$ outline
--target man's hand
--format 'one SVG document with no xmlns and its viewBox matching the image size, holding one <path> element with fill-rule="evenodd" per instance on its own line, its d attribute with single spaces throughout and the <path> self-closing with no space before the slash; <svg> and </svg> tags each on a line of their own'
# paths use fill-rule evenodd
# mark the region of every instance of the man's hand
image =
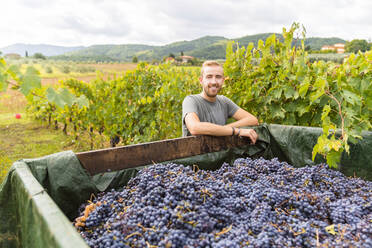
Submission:
<svg viewBox="0 0 372 248">
<path fill-rule="evenodd" d="M 255 144 L 257 140 L 258 136 L 258 135 L 255 131 L 254 129 L 240 129 L 239 137 L 240 136 L 242 136 L 250 138 L 250 139 L 253 145 L 254 144 Z"/>
</svg>

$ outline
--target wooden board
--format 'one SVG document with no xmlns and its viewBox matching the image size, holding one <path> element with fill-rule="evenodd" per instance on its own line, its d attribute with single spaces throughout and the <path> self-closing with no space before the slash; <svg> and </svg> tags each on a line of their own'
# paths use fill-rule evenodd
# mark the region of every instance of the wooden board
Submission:
<svg viewBox="0 0 372 248">
<path fill-rule="evenodd" d="M 190 136 L 192 137 L 179 138 L 159 141 L 126 146 L 77 153 L 77 156 L 81 163 L 91 175 L 93 175 L 104 172 L 113 171 L 161 162 L 212 152 L 215 152 L 227 149 L 233 147 L 242 146 L 250 144 L 249 138 L 233 137 L 196 136 Z"/>
</svg>

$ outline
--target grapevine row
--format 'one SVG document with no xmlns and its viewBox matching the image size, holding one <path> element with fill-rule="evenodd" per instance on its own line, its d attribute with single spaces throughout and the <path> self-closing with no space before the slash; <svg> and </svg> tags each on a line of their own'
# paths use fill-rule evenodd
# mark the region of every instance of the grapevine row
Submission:
<svg viewBox="0 0 372 248">
<path fill-rule="evenodd" d="M 90 83 L 72 79 L 64 81 L 62 86 L 67 88 L 78 97 L 82 95 L 86 96 L 89 102 L 89 106 L 81 108 L 76 104 L 59 108 L 49 102 L 45 98 L 41 98 L 30 95 L 28 109 L 37 119 L 43 119 L 51 124 L 60 123 L 63 129 L 67 130 L 66 126 L 70 126 L 76 140 L 81 133 L 88 131 L 93 139 L 100 135 L 110 139 L 113 147 L 120 139 L 123 144 L 127 144 L 179 137 L 181 133 L 181 102 L 186 95 L 198 93 L 199 87 L 197 80 L 200 69 L 192 68 L 175 67 L 170 65 L 150 66 L 141 62 L 136 70 L 128 72 L 124 75 L 107 81 L 99 78 Z M 41 89 L 37 94 L 45 94 L 45 89 Z"/>
</svg>

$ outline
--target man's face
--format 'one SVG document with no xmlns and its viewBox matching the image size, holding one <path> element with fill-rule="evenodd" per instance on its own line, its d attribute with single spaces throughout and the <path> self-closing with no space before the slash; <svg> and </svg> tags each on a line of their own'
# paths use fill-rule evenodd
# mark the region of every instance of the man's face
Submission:
<svg viewBox="0 0 372 248">
<path fill-rule="evenodd" d="M 220 91 L 222 87 L 224 80 L 223 72 L 223 68 L 219 66 L 206 66 L 205 68 L 204 66 L 204 71 L 203 75 L 199 78 L 200 82 L 202 85 L 204 93 L 209 97 L 216 97 L 217 95 Z"/>
</svg>

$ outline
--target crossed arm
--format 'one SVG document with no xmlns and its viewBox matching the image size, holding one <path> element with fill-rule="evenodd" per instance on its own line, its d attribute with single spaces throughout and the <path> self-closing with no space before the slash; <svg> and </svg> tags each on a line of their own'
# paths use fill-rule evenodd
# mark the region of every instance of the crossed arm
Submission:
<svg viewBox="0 0 372 248">
<path fill-rule="evenodd" d="M 237 121 L 223 126 L 207 122 L 200 122 L 200 120 L 196 113 L 192 112 L 193 113 L 188 113 L 185 117 L 185 123 L 188 129 L 192 135 L 203 135 L 223 136 L 227 136 L 232 135 L 232 127 L 236 128 L 235 129 L 235 136 L 239 130 L 238 128 L 245 126 L 258 125 L 258 121 L 257 118 L 248 112 L 240 108 L 236 112 L 232 117 Z M 252 129 L 240 129 L 239 136 L 244 136 L 250 138 L 253 144 L 255 144 L 258 136 L 256 132 Z"/>
</svg>

